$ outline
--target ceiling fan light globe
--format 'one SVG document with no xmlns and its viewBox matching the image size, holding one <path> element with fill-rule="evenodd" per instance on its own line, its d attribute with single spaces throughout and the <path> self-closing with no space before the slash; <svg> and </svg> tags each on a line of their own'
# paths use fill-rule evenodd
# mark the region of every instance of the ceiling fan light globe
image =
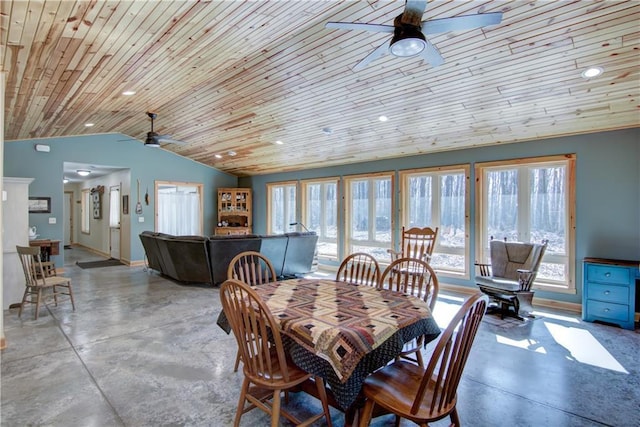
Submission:
<svg viewBox="0 0 640 427">
<path fill-rule="evenodd" d="M 410 26 L 406 26 L 401 28 L 396 28 L 396 30 L 390 44 L 390 53 L 399 57 L 411 57 L 420 54 L 426 47 L 426 39 L 419 29 Z"/>
<path fill-rule="evenodd" d="M 158 141 L 156 139 L 152 138 L 148 138 L 145 142 L 144 146 L 147 147 L 156 148 L 160 147 L 160 145 Z"/>
<path fill-rule="evenodd" d="M 395 56 L 402 57 L 409 57 L 414 56 L 420 54 L 424 50 L 426 45 L 424 41 L 420 39 L 409 38 L 407 39 L 400 40 L 395 43 L 391 45 L 390 49 L 391 53 Z"/>
</svg>

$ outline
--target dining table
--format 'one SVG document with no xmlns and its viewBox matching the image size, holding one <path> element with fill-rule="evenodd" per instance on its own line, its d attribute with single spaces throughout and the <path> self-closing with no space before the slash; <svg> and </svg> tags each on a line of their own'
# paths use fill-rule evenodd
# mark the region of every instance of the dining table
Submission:
<svg viewBox="0 0 640 427">
<path fill-rule="evenodd" d="M 425 343 L 432 341 L 440 334 L 440 329 L 434 319 L 427 303 L 412 295 L 364 285 L 356 285 L 325 278 L 296 278 L 259 285 L 252 287 L 266 304 L 280 327 L 286 351 L 296 365 L 310 373 L 321 377 L 328 386 L 332 404 L 351 416 L 362 402 L 358 401 L 363 383 L 368 375 L 397 357 L 405 344 L 420 336 L 425 336 Z M 229 334 L 231 330 L 223 311 L 218 315 L 217 324 Z"/>
</svg>

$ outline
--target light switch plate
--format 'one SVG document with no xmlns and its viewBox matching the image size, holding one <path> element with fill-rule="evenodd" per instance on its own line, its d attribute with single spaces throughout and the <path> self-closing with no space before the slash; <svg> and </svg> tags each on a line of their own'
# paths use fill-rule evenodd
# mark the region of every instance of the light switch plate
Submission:
<svg viewBox="0 0 640 427">
<path fill-rule="evenodd" d="M 49 224 L 56 224 L 56 218 L 54 217 L 50 217 L 48 220 Z"/>
<path fill-rule="evenodd" d="M 143 223 L 144 221 L 144 217 L 140 216 L 139 218 L 138 216 L 138 221 L 139 223 Z"/>
</svg>

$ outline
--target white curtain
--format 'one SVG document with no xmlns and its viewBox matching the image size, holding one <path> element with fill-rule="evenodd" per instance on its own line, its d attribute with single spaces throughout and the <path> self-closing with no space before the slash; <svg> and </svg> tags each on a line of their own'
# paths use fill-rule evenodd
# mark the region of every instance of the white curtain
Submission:
<svg viewBox="0 0 640 427">
<path fill-rule="evenodd" d="M 157 201 L 158 207 L 158 232 L 176 235 L 200 235 L 200 199 L 198 193 L 188 192 L 159 192 Z"/>
</svg>

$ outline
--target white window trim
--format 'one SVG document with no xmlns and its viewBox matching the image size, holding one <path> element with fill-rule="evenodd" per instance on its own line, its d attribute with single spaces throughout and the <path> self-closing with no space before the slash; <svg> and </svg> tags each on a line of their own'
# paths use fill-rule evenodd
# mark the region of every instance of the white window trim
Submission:
<svg viewBox="0 0 640 427">
<path fill-rule="evenodd" d="M 566 284 L 547 282 L 537 277 L 533 288 L 550 292 L 576 294 L 575 265 L 575 219 L 576 215 L 575 190 L 575 154 L 528 158 L 480 163 L 475 164 L 476 186 L 476 240 L 475 244 L 476 248 L 477 262 L 485 262 L 488 258 L 488 250 L 482 242 L 488 241 L 489 237 L 482 227 L 483 219 L 486 215 L 486 197 L 484 173 L 485 169 L 503 168 L 507 169 L 522 166 L 530 167 L 537 165 L 547 165 L 554 162 L 558 163 L 562 162 L 566 164 L 566 175 L 567 183 L 566 196 L 567 216 L 566 233 L 566 255 L 559 256 L 546 251 L 543 261 L 559 261 L 559 258 L 566 259 L 565 267 L 567 280 Z"/>
</svg>

